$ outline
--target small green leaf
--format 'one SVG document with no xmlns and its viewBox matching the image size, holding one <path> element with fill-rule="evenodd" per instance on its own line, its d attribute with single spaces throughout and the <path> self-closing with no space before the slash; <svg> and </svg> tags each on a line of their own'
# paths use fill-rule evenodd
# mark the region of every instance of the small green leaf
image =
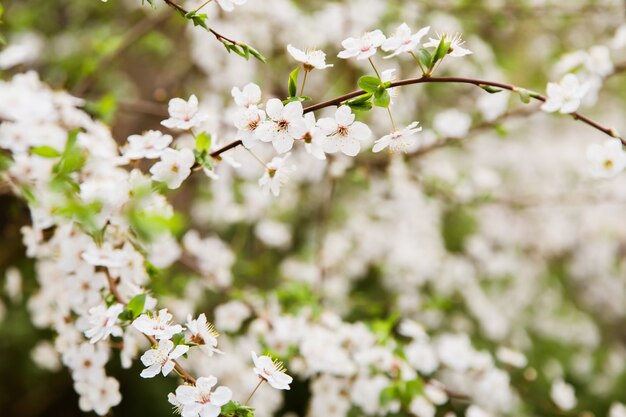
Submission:
<svg viewBox="0 0 626 417">
<path fill-rule="evenodd" d="M 211 146 L 212 139 L 210 134 L 204 131 L 195 136 L 196 146 L 196 150 L 201 153 L 209 151 Z"/>
<path fill-rule="evenodd" d="M 299 66 L 293 70 L 289 75 L 288 85 L 288 89 L 289 97 L 295 97 L 297 94 L 297 85 L 298 75 L 300 70 L 300 66 Z"/>
<path fill-rule="evenodd" d="M 185 335 L 182 333 L 177 333 L 172 337 L 172 341 L 176 347 L 177 346 L 180 345 L 185 344 Z"/>
<path fill-rule="evenodd" d="M 283 104 L 286 104 L 290 102 L 296 101 L 303 102 L 312 100 L 313 99 L 309 96 L 296 96 L 294 97 L 290 97 L 282 101 Z"/>
<path fill-rule="evenodd" d="M 61 152 L 60 152 L 56 149 L 50 146 L 44 145 L 45 146 L 40 146 L 32 148 L 31 147 L 30 153 L 36 155 L 47 158 L 55 158 L 61 156 Z"/>
<path fill-rule="evenodd" d="M 502 89 L 488 85 L 482 84 L 480 84 L 479 87 L 491 94 L 493 94 L 498 93 L 502 91 Z"/>
<path fill-rule="evenodd" d="M 131 299 L 128 304 L 127 308 L 130 313 L 131 319 L 138 317 L 143 312 L 145 304 L 146 298 L 146 294 L 139 294 Z"/>
<path fill-rule="evenodd" d="M 516 89 L 516 91 L 519 95 L 521 101 L 526 104 L 530 103 L 530 93 L 528 90 L 521 88 Z"/>
<path fill-rule="evenodd" d="M 263 63 L 266 63 L 267 61 L 267 60 L 259 51 L 254 48 L 250 46 L 248 46 L 250 54 L 256 58 L 258 60 Z"/>
<path fill-rule="evenodd" d="M 11 165 L 13 161 L 10 156 L 0 152 L 0 172 L 6 171 Z"/>
<path fill-rule="evenodd" d="M 385 88 L 381 87 L 379 87 L 374 94 L 374 105 L 379 107 L 388 108 L 390 104 L 391 98 L 388 92 Z"/>
<path fill-rule="evenodd" d="M 450 42 L 447 42 L 444 35 L 441 39 L 439 44 L 432 58 L 431 67 L 431 68 L 435 66 L 433 65 L 445 57 L 448 53 L 450 48 Z"/>
<path fill-rule="evenodd" d="M 422 48 L 418 51 L 417 55 L 420 62 L 424 67 L 429 68 L 431 67 L 432 61 L 432 56 L 430 52 L 426 49 Z"/>
<path fill-rule="evenodd" d="M 379 78 L 372 76 L 365 75 L 359 78 L 358 82 L 358 86 L 363 90 L 369 93 L 374 94 L 383 83 Z"/>
</svg>

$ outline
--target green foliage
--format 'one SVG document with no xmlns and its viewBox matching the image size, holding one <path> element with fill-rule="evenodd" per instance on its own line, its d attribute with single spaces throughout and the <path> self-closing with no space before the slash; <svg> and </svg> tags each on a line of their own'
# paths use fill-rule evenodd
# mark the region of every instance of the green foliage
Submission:
<svg viewBox="0 0 626 417">
<path fill-rule="evenodd" d="M 131 299 L 128 303 L 126 308 L 128 312 L 131 319 L 137 318 L 143 312 L 145 304 L 146 298 L 146 294 L 139 294 Z"/>
<path fill-rule="evenodd" d="M 456 253 L 463 251 L 467 240 L 476 230 L 477 226 L 475 216 L 468 207 L 460 206 L 455 206 L 443 212 L 441 224 L 441 231 L 446 249 L 451 252 Z"/>
<path fill-rule="evenodd" d="M 382 405 L 387 405 L 393 401 L 398 400 L 404 408 L 408 407 L 413 398 L 424 394 L 424 383 L 420 378 L 416 378 L 408 381 L 396 381 L 392 384 L 381 391 L 380 396 L 380 401 Z"/>
<path fill-rule="evenodd" d="M 289 97 L 295 97 L 297 94 L 297 84 L 298 76 L 301 66 L 297 66 L 289 75 L 288 86 L 288 91 Z"/>
<path fill-rule="evenodd" d="M 372 93 L 366 93 L 352 100 L 348 100 L 345 104 L 349 106 L 353 111 L 369 111 L 372 107 L 371 99 L 373 95 Z"/>
<path fill-rule="evenodd" d="M 231 401 L 224 405 L 221 410 L 221 415 L 227 417 L 254 417 L 254 408 L 243 405 L 236 401 Z"/>
<path fill-rule="evenodd" d="M 386 88 L 380 86 L 376 91 L 374 94 L 374 105 L 380 107 L 386 108 L 389 107 L 391 99 L 389 93 Z"/>
<path fill-rule="evenodd" d="M 363 90 L 368 93 L 375 94 L 382 85 L 383 87 L 383 82 L 377 77 L 366 75 L 360 77 L 358 81 L 358 86 Z"/>
<path fill-rule="evenodd" d="M 63 153 L 61 154 L 61 158 L 53 168 L 54 173 L 60 176 L 67 175 L 80 170 L 84 165 L 86 158 L 84 152 L 77 144 L 77 138 L 80 130 L 76 129 L 69 132 L 66 144 Z"/>
<path fill-rule="evenodd" d="M 0 152 L 0 172 L 3 172 L 7 170 L 11 165 L 13 161 L 11 157 L 8 155 L 2 152 Z"/>
<path fill-rule="evenodd" d="M 148 212 L 138 209 L 131 209 L 129 213 L 129 219 L 131 226 L 136 234 L 142 239 L 147 241 L 151 241 L 163 233 L 169 233 L 177 235 L 183 232 L 186 224 L 183 217 L 179 212 L 169 217 L 163 214 L 154 212 Z"/>
<path fill-rule="evenodd" d="M 482 84 L 480 84 L 479 87 L 491 94 L 493 94 L 498 93 L 502 91 L 502 89 L 488 85 Z"/>
<path fill-rule="evenodd" d="M 212 138 L 210 134 L 204 131 L 199 134 L 195 136 L 196 146 L 194 150 L 195 161 L 201 166 L 209 170 L 213 169 L 213 158 L 209 153 L 211 146 L 212 142 Z"/>
<path fill-rule="evenodd" d="M 99 119 L 107 123 L 111 123 L 117 111 L 118 107 L 118 101 L 116 95 L 112 93 L 107 93 L 96 101 L 88 101 L 85 107 L 87 111 L 95 115 Z"/>
<path fill-rule="evenodd" d="M 36 155 L 46 158 L 55 158 L 61 156 L 61 152 L 54 148 L 53 147 L 44 145 L 45 146 L 41 146 L 35 147 L 30 149 L 30 153 Z"/>
</svg>

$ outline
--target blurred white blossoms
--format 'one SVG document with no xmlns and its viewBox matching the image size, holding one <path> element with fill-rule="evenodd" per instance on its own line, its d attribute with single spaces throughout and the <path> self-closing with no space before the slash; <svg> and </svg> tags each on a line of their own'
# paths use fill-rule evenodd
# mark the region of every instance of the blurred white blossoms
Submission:
<svg viewBox="0 0 626 417">
<path fill-rule="evenodd" d="M 289 153 L 283 157 L 274 157 L 266 166 L 265 174 L 259 179 L 259 185 L 265 190 L 271 191 L 274 196 L 278 197 L 282 186 L 288 182 L 290 176 L 296 169 L 295 165 L 286 165 L 285 161 L 292 155 Z"/>
<path fill-rule="evenodd" d="M 552 384 L 550 392 L 550 396 L 555 405 L 561 410 L 569 410 L 575 407 L 577 403 L 574 388 L 570 385 L 562 380 L 557 380 Z"/>
<path fill-rule="evenodd" d="M 212 324 L 207 321 L 206 315 L 203 313 L 198 316 L 198 319 L 192 319 L 191 315 L 188 315 L 186 326 L 192 335 L 190 342 L 200 345 L 201 349 L 211 357 L 214 353 L 222 353 L 217 347 L 219 333 L 214 328 Z"/>
<path fill-rule="evenodd" d="M 558 111 L 564 114 L 573 113 L 580 107 L 582 99 L 589 90 L 589 85 L 586 83 L 581 84 L 577 76 L 573 74 L 566 74 L 559 83 L 548 83 L 547 90 L 547 98 L 541 109 L 547 112 L 554 112 Z"/>
<path fill-rule="evenodd" d="M 160 372 L 165 376 L 166 376 L 174 369 L 175 365 L 174 361 L 189 351 L 189 346 L 185 345 L 178 345 L 175 347 L 173 341 L 166 339 L 161 339 L 157 346 L 145 352 L 140 358 L 142 362 L 147 368 L 142 371 L 140 376 L 144 378 L 151 378 L 155 376 Z"/>
<path fill-rule="evenodd" d="M 462 46 L 466 43 L 462 39 L 462 35 L 459 33 L 455 33 L 454 35 L 450 35 L 445 33 L 439 33 L 433 38 L 429 38 L 429 42 L 425 43 L 423 46 L 427 48 L 432 47 L 437 48 L 440 43 L 442 38 L 445 36 L 445 41 L 450 42 L 450 46 L 448 51 L 448 55 L 455 57 L 462 57 L 473 53 Z"/>
<path fill-rule="evenodd" d="M 358 38 L 350 37 L 341 42 L 344 50 L 339 53 L 338 57 L 343 59 L 354 58 L 360 60 L 367 59 L 374 55 L 379 47 L 382 45 L 386 38 L 382 31 L 378 30 L 367 32 Z"/>
<path fill-rule="evenodd" d="M 361 148 L 361 142 L 367 139 L 371 136 L 371 131 L 368 126 L 361 122 L 355 121 L 355 117 L 349 106 L 343 105 L 338 108 L 335 113 L 335 118 L 323 118 L 318 121 L 318 125 L 327 136 L 328 136 L 324 144 L 324 151 L 328 153 L 333 153 L 340 151 L 348 156 L 354 156 L 358 154 Z"/>
<path fill-rule="evenodd" d="M 301 62 L 305 71 L 310 71 L 314 69 L 323 69 L 328 68 L 334 66 L 331 64 L 326 64 L 326 55 L 323 51 L 314 49 L 310 49 L 305 51 L 299 49 L 291 45 L 288 45 L 287 48 L 288 51 L 295 60 Z"/>
<path fill-rule="evenodd" d="M 147 314 L 143 314 L 133 321 L 132 326 L 144 334 L 149 336 L 153 336 L 157 339 L 171 339 L 173 335 L 182 332 L 183 329 L 181 325 L 171 325 L 172 315 L 165 309 L 161 309 L 156 316 L 152 317 Z"/>
<path fill-rule="evenodd" d="M 285 373 L 286 371 L 281 362 L 274 361 L 268 356 L 257 356 L 255 352 L 251 352 L 252 357 L 254 364 L 254 372 L 261 378 L 268 382 L 273 388 L 281 390 L 289 390 L 293 378 Z"/>
<path fill-rule="evenodd" d="M 168 398 L 171 404 L 180 410 L 182 417 L 217 417 L 221 411 L 221 407 L 229 402 L 232 397 L 232 392 L 229 388 L 221 386 L 213 390 L 213 388 L 217 383 L 217 379 L 213 376 L 198 378 L 194 386 L 186 385 L 179 386 L 176 390 L 175 395 L 170 394 Z"/>
<path fill-rule="evenodd" d="M 189 130 L 207 119 L 207 115 L 198 111 L 198 100 L 195 95 L 191 95 L 188 102 L 181 98 L 174 98 L 169 101 L 168 110 L 169 118 L 160 123 L 167 128 L 174 129 Z"/>
<path fill-rule="evenodd" d="M 80 409 L 85 412 L 92 411 L 101 416 L 105 415 L 109 412 L 110 408 L 119 404 L 122 398 L 119 389 L 119 382 L 114 378 L 110 377 L 106 377 L 90 381 L 79 381 L 74 384 L 75 391 L 80 395 L 79 404 Z"/>
<path fill-rule="evenodd" d="M 128 144 L 124 151 L 124 156 L 130 159 L 140 159 L 144 158 L 151 159 L 155 159 L 160 157 L 162 152 L 170 145 L 173 139 L 171 135 L 167 135 L 157 130 L 150 130 L 141 135 L 132 135 L 128 137 Z"/>
<path fill-rule="evenodd" d="M 248 1 L 246 0 L 215 0 L 216 2 L 224 11 L 229 12 L 234 10 L 235 6 L 239 6 L 243 5 Z"/>
<path fill-rule="evenodd" d="M 622 171 L 626 166 L 626 152 L 624 152 L 622 144 L 619 139 L 608 139 L 603 145 L 595 144 L 590 144 L 587 149 L 587 158 L 590 164 L 589 169 L 591 176 L 598 178 L 609 178 L 613 177 Z"/>
<path fill-rule="evenodd" d="M 415 135 L 423 129 L 418 126 L 419 122 L 415 121 L 405 127 L 394 131 L 375 141 L 373 148 L 373 152 L 379 152 L 388 147 L 391 152 L 407 152 L 413 149 L 416 144 L 416 139 Z"/>
<path fill-rule="evenodd" d="M 252 106 L 257 106 L 261 100 L 262 93 L 260 87 L 253 83 L 249 83 L 241 89 L 237 87 L 233 87 L 231 90 L 231 94 L 237 106 L 241 107 L 248 108 Z"/>
<path fill-rule="evenodd" d="M 295 101 L 289 103 L 285 105 L 278 99 L 269 99 L 266 105 L 266 112 L 269 120 L 263 121 L 256 129 L 255 133 L 257 138 L 265 142 L 271 142 L 278 153 L 285 153 L 291 150 L 295 139 L 300 139 L 305 133 L 307 129 L 303 116 L 303 108 L 301 102 Z"/>
<path fill-rule="evenodd" d="M 195 160 L 194 154 L 190 149 L 186 148 L 179 150 L 175 150 L 171 148 L 167 148 L 162 152 L 160 161 L 156 163 L 149 169 L 153 180 L 165 183 L 169 189 L 177 189 L 182 183 L 191 173 L 191 169 L 194 164 Z"/>
<path fill-rule="evenodd" d="M 441 136 L 449 138 L 462 138 L 468 134 L 472 121 L 471 116 L 466 113 L 462 112 L 457 109 L 449 109 L 438 113 L 433 120 L 433 127 Z"/>
<path fill-rule="evenodd" d="M 382 44 L 381 49 L 388 52 L 392 50 L 391 54 L 386 56 L 385 58 L 389 58 L 404 53 L 409 53 L 418 48 L 421 40 L 429 31 L 430 27 L 424 27 L 414 34 L 406 23 L 402 23 L 396 30 L 392 36 L 387 38 Z"/>
<path fill-rule="evenodd" d="M 101 340 L 107 340 L 111 334 L 116 337 L 122 336 L 123 332 L 121 328 L 117 323 L 117 319 L 120 313 L 124 310 L 124 306 L 122 304 L 116 303 L 107 308 L 105 305 L 101 304 L 88 310 L 89 312 L 88 320 L 91 327 L 85 331 L 85 336 L 90 339 L 90 343 L 95 343 Z"/>
<path fill-rule="evenodd" d="M 265 118 L 265 112 L 255 106 L 251 106 L 249 107 L 242 107 L 233 115 L 233 122 L 236 128 L 238 129 L 237 138 L 242 141 L 244 146 L 249 149 L 259 142 L 255 134 L 255 132 L 258 127 Z"/>
</svg>

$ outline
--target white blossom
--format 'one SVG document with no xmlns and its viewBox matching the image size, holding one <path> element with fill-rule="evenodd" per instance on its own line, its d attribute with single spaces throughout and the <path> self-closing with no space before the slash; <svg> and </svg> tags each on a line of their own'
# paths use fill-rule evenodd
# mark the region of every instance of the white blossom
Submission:
<svg viewBox="0 0 626 417">
<path fill-rule="evenodd" d="M 289 386 L 293 380 L 292 376 L 287 375 L 285 371 L 286 371 L 281 362 L 274 361 L 268 356 L 257 356 L 255 352 L 251 352 L 252 357 L 254 364 L 254 372 L 261 378 L 268 382 L 273 388 L 281 390 L 290 390 Z"/>
<path fill-rule="evenodd" d="M 155 159 L 160 157 L 162 152 L 170 145 L 173 139 L 171 135 L 167 135 L 157 130 L 150 130 L 141 135 L 132 135 L 128 137 L 128 145 L 124 150 L 124 156 L 130 159 L 140 159 L 144 158 L 151 159 Z"/>
<path fill-rule="evenodd" d="M 171 340 L 163 339 L 159 341 L 157 346 L 145 352 L 140 358 L 142 362 L 146 367 L 141 373 L 140 376 L 144 378 L 151 378 L 162 372 L 165 377 L 174 369 L 175 365 L 174 361 L 189 351 L 189 346 L 183 344 L 175 346 Z"/>
<path fill-rule="evenodd" d="M 168 396 L 169 400 L 175 407 L 180 409 L 182 417 L 217 417 L 221 411 L 221 407 L 229 402 L 232 396 L 232 392 L 229 388 L 221 386 L 213 390 L 213 388 L 217 383 L 217 379 L 213 375 L 208 377 L 201 377 L 197 379 L 195 386 L 183 385 L 177 388 L 174 396 Z"/>
<path fill-rule="evenodd" d="M 624 152 L 622 142 L 618 139 L 610 139 L 605 141 L 603 145 L 595 144 L 588 145 L 587 152 L 587 158 L 589 162 L 589 171 L 592 177 L 597 178 L 611 178 L 622 172 L 626 165 L 626 152 Z"/>
<path fill-rule="evenodd" d="M 89 329 L 85 331 L 85 336 L 90 339 L 90 343 L 95 343 L 101 340 L 108 340 L 110 335 L 117 337 L 123 336 L 123 332 L 117 321 L 118 316 L 124 310 L 124 306 L 122 304 L 116 303 L 107 308 L 106 306 L 101 304 L 90 309 L 88 318 L 90 327 Z"/>
<path fill-rule="evenodd" d="M 192 335 L 190 342 L 198 344 L 202 350 L 210 356 L 213 356 L 214 353 L 223 353 L 217 347 L 219 334 L 214 328 L 212 324 L 207 321 L 206 315 L 203 313 L 199 315 L 197 319 L 192 319 L 192 315 L 188 315 L 186 326 Z"/>
<path fill-rule="evenodd" d="M 260 88 L 257 84 L 249 83 L 241 89 L 237 87 L 233 87 L 231 90 L 231 94 L 237 106 L 245 108 L 256 106 L 260 103 L 262 93 Z"/>
<path fill-rule="evenodd" d="M 175 150 L 171 148 L 167 148 L 162 152 L 160 161 L 156 163 L 149 169 L 153 180 L 165 183 L 169 189 L 174 189 L 179 188 L 182 183 L 191 173 L 191 169 L 194 164 L 195 160 L 194 154 L 190 149 L 186 148 L 179 150 Z"/>
<path fill-rule="evenodd" d="M 181 333 L 183 329 L 181 325 L 171 325 L 172 315 L 165 309 L 161 309 L 156 316 L 150 316 L 147 314 L 143 314 L 133 321 L 132 326 L 144 334 L 150 336 L 154 336 L 157 340 L 166 339 L 171 339 L 174 334 Z"/>
<path fill-rule="evenodd" d="M 333 153 L 340 151 L 348 156 L 354 156 L 358 154 L 361 148 L 361 142 L 367 139 L 371 136 L 371 132 L 368 126 L 361 122 L 355 121 L 355 116 L 347 105 L 343 105 L 336 110 L 334 118 L 323 118 L 318 120 L 318 125 L 327 136 L 324 146 L 325 153 Z"/>
<path fill-rule="evenodd" d="M 262 141 L 267 142 L 271 142 L 278 153 L 282 154 L 290 151 L 293 145 L 295 139 L 300 139 L 306 131 L 306 125 L 303 116 L 303 108 L 301 102 L 295 101 L 289 103 L 285 105 L 278 99 L 269 99 L 266 105 L 266 112 L 269 120 L 264 121 L 256 128 L 255 133 L 256 137 Z"/>
<path fill-rule="evenodd" d="M 550 393 L 550 397 L 555 404 L 559 409 L 567 411 L 572 409 L 576 406 L 577 402 L 574 389 L 572 386 L 562 380 L 556 380 L 551 386 Z"/>
<path fill-rule="evenodd" d="M 328 68 L 334 66 L 331 64 L 326 64 L 326 54 L 320 50 L 312 49 L 304 51 L 297 48 L 289 44 L 287 47 L 289 54 L 297 61 L 301 62 L 305 71 L 310 71 L 313 69 L 323 69 Z"/>
<path fill-rule="evenodd" d="M 160 123 L 167 128 L 174 129 L 188 130 L 197 126 L 207 119 L 207 115 L 199 111 L 198 106 L 198 100 L 195 95 L 191 95 L 187 101 L 181 98 L 174 98 L 170 100 L 168 106 L 169 118 Z"/>
<path fill-rule="evenodd" d="M 291 156 L 290 152 L 283 157 L 275 157 L 266 165 L 266 169 L 263 176 L 259 180 L 259 185 L 265 190 L 271 191 L 272 194 L 277 198 L 280 194 L 281 189 L 288 181 L 290 176 L 296 169 L 294 165 L 286 165 L 286 160 Z"/>
<path fill-rule="evenodd" d="M 230 12 L 234 10 L 235 6 L 239 6 L 243 5 L 248 1 L 246 0 L 215 0 L 218 5 L 226 12 Z"/>
<path fill-rule="evenodd" d="M 414 34 L 406 23 L 402 23 L 396 30 L 392 36 L 387 38 L 382 44 L 381 49 L 388 52 L 392 50 L 392 53 L 384 58 L 389 58 L 404 53 L 409 53 L 419 47 L 421 39 L 427 34 L 431 27 L 424 27 Z"/>
<path fill-rule="evenodd" d="M 558 111 L 565 114 L 572 113 L 576 111 L 580 107 L 582 99 L 589 90 L 589 85 L 586 83 L 581 84 L 577 76 L 573 74 L 566 74 L 559 83 L 548 83 L 547 90 L 547 98 L 541 109 L 547 112 L 554 112 Z"/>
<path fill-rule="evenodd" d="M 373 56 L 386 39 L 384 34 L 379 29 L 369 32 L 367 32 L 358 38 L 350 37 L 341 42 L 344 49 L 337 56 L 342 59 L 355 58 L 359 60 L 367 59 Z"/>
<path fill-rule="evenodd" d="M 444 33 L 438 33 L 435 38 L 429 38 L 429 42 L 425 43 L 423 46 L 427 48 L 431 47 L 436 48 L 438 47 L 443 37 L 445 37 L 445 42 L 450 42 L 450 46 L 448 51 L 448 55 L 455 57 L 462 57 L 473 53 L 469 49 L 462 47 L 466 42 L 462 40 L 462 36 L 459 32 L 452 35 Z"/>
<path fill-rule="evenodd" d="M 418 127 L 419 122 L 414 121 L 406 127 L 396 130 L 375 141 L 373 152 L 379 152 L 388 147 L 391 152 L 407 152 L 415 148 L 416 142 L 415 134 L 421 131 L 422 127 Z"/>
</svg>

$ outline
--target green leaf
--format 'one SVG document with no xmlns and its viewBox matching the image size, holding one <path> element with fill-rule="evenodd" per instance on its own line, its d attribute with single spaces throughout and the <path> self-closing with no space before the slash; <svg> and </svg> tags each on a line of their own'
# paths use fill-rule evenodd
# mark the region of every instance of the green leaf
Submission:
<svg viewBox="0 0 626 417">
<path fill-rule="evenodd" d="M 172 341 L 176 347 L 177 346 L 180 345 L 185 344 L 185 335 L 182 333 L 177 333 L 172 337 Z"/>
<path fill-rule="evenodd" d="M 432 61 L 432 56 L 430 52 L 426 49 L 422 48 L 418 51 L 417 55 L 420 62 L 424 67 L 429 68 L 431 67 Z"/>
<path fill-rule="evenodd" d="M 40 146 L 32 148 L 31 147 L 30 153 L 36 155 L 47 158 L 54 158 L 58 157 L 62 155 L 58 150 L 50 146 L 43 145 L 45 146 Z"/>
<path fill-rule="evenodd" d="M 358 86 L 363 90 L 369 93 L 375 94 L 379 87 L 383 85 L 382 81 L 378 77 L 370 76 L 366 75 L 359 78 L 358 82 Z"/>
<path fill-rule="evenodd" d="M 211 146 L 212 139 L 210 134 L 204 131 L 195 136 L 196 146 L 196 150 L 201 153 L 209 151 Z"/>
<path fill-rule="evenodd" d="M 361 102 L 355 103 L 349 102 L 345 103 L 355 112 L 359 111 L 363 112 L 364 111 L 368 111 L 372 109 L 372 103 L 369 101 L 365 102 Z"/>
<path fill-rule="evenodd" d="M 230 401 L 230 402 L 222 406 L 221 411 L 221 415 L 229 417 L 254 417 L 254 408 L 248 406 L 242 405 L 238 402 L 234 401 Z"/>
<path fill-rule="evenodd" d="M 499 92 L 503 91 L 502 89 L 488 85 L 482 84 L 480 84 L 479 87 L 491 94 L 499 93 Z"/>
<path fill-rule="evenodd" d="M 288 85 L 288 89 L 289 97 L 295 97 L 297 94 L 297 85 L 298 75 L 300 70 L 300 66 L 299 66 L 293 70 L 289 75 Z"/>
<path fill-rule="evenodd" d="M 78 171 L 82 168 L 86 160 L 83 150 L 78 147 L 77 143 L 77 138 L 80 131 L 79 128 L 68 132 L 68 138 L 63 152 L 59 161 L 53 168 L 53 172 L 62 175 Z"/>
<path fill-rule="evenodd" d="M 439 44 L 432 58 L 431 67 L 431 68 L 434 67 L 435 63 L 442 59 L 448 54 L 450 47 L 450 42 L 445 41 L 445 34 L 441 39 Z"/>
<path fill-rule="evenodd" d="M 11 165 L 13 161 L 10 156 L 0 152 L 0 172 L 6 171 Z"/>
<path fill-rule="evenodd" d="M 516 89 L 516 91 L 519 95 L 521 101 L 526 104 L 530 103 L 531 92 L 527 90 L 522 88 L 520 88 Z"/>
<path fill-rule="evenodd" d="M 258 60 L 263 63 L 267 63 L 267 59 L 257 50 L 251 46 L 248 46 L 250 54 L 256 58 Z"/>
<path fill-rule="evenodd" d="M 388 108 L 390 104 L 391 98 L 388 92 L 385 88 L 381 87 L 379 87 L 374 94 L 374 105 L 379 107 Z"/>
<path fill-rule="evenodd" d="M 312 100 L 313 99 L 309 96 L 296 96 L 294 97 L 290 97 L 282 101 L 283 104 L 286 104 L 290 102 L 296 101 L 303 102 Z"/>
<path fill-rule="evenodd" d="M 138 317 L 143 312 L 145 304 L 146 298 L 146 294 L 139 294 L 131 299 L 128 304 L 127 308 L 130 313 L 131 319 Z"/>
</svg>

